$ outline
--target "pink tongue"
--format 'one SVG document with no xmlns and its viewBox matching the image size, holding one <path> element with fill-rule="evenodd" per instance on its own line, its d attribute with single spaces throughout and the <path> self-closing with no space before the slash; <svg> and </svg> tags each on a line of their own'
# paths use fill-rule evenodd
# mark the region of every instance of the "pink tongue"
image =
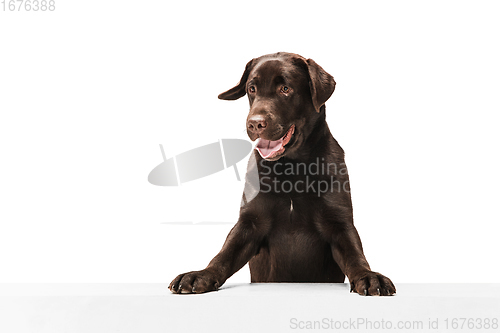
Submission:
<svg viewBox="0 0 500 333">
<path fill-rule="evenodd" d="M 258 143 L 256 147 L 263 158 L 267 158 L 279 150 L 283 147 L 283 138 L 279 140 L 274 141 L 266 140 L 261 138 Z"/>
</svg>

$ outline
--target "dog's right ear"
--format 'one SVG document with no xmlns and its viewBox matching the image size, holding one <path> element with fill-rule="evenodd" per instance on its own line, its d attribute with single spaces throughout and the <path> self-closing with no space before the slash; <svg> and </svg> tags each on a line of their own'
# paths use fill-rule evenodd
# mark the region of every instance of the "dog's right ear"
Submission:
<svg viewBox="0 0 500 333">
<path fill-rule="evenodd" d="M 246 94 L 246 83 L 254 63 L 254 59 L 252 59 L 252 60 L 248 62 L 246 66 L 243 74 L 241 78 L 239 83 L 234 87 L 225 92 L 221 93 L 218 97 L 219 99 L 226 100 L 234 100 L 238 99 L 242 97 Z"/>
<path fill-rule="evenodd" d="M 307 63 L 310 80 L 310 87 L 312 98 L 313 104 L 317 112 L 320 112 L 320 109 L 330 97 L 334 91 L 336 83 L 333 77 L 329 74 L 320 66 L 312 59 L 307 59 L 306 62 Z"/>
</svg>

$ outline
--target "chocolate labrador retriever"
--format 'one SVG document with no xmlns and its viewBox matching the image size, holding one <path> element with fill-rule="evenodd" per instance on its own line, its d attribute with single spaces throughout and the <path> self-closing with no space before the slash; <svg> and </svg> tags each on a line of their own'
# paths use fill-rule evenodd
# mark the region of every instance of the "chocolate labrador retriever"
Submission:
<svg viewBox="0 0 500 333">
<path fill-rule="evenodd" d="M 235 100 L 248 94 L 250 109 L 246 124 L 248 135 L 252 141 L 259 139 L 253 154 L 259 181 L 257 193 L 249 197 L 245 191 L 238 221 L 229 234 L 222 248 L 205 269 L 179 275 L 171 282 L 169 289 L 174 293 L 202 293 L 216 290 L 232 275 L 249 262 L 252 282 L 310 282 L 343 283 L 346 275 L 350 282 L 351 290 L 361 295 L 392 295 L 397 291 L 390 279 L 379 273 L 372 271 L 364 255 L 360 238 L 354 225 L 348 176 L 344 161 L 344 152 L 332 135 L 325 120 L 325 103 L 333 93 L 335 86 L 334 78 L 311 59 L 306 59 L 296 54 L 282 52 L 256 58 L 248 62 L 238 85 L 218 96 L 224 100 Z"/>
</svg>

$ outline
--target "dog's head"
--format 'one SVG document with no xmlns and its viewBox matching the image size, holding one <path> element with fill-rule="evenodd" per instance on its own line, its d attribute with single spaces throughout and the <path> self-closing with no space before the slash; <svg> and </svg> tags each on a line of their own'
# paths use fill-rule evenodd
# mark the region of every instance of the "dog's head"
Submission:
<svg viewBox="0 0 500 333">
<path fill-rule="evenodd" d="M 280 52 L 253 59 L 247 64 L 239 84 L 218 96 L 222 100 L 235 100 L 247 94 L 250 102 L 250 110 L 247 119 L 247 133 L 252 141 L 259 139 L 257 148 L 264 159 L 274 161 L 284 156 L 293 156 L 307 138 L 313 129 L 316 122 L 325 110 L 324 105 L 335 89 L 335 82 L 332 76 L 311 59 L 306 59 L 296 54 Z"/>
</svg>

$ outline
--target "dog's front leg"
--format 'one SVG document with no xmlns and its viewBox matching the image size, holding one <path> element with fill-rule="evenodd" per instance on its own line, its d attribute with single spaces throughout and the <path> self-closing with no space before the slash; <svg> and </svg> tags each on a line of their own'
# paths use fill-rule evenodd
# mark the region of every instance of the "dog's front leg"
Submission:
<svg viewBox="0 0 500 333">
<path fill-rule="evenodd" d="M 198 271 L 194 271 L 178 275 L 170 284 L 169 289 L 174 293 L 202 293 L 216 290 L 232 275 L 244 266 L 258 251 L 262 238 L 262 234 L 255 225 L 255 218 L 248 214 L 242 214 L 238 222 L 229 233 L 225 242 L 221 250 L 211 261 L 205 269 Z"/>
<path fill-rule="evenodd" d="M 390 279 L 379 273 L 371 271 L 370 267 L 364 255 L 361 241 L 358 233 L 352 221 L 352 214 L 349 208 L 337 208 L 329 217 L 336 216 L 329 221 L 334 223 L 329 223 L 327 228 L 331 241 L 332 253 L 335 260 L 343 272 L 349 279 L 351 290 L 361 295 L 384 296 L 388 296 L 396 293 L 396 288 Z"/>
</svg>

